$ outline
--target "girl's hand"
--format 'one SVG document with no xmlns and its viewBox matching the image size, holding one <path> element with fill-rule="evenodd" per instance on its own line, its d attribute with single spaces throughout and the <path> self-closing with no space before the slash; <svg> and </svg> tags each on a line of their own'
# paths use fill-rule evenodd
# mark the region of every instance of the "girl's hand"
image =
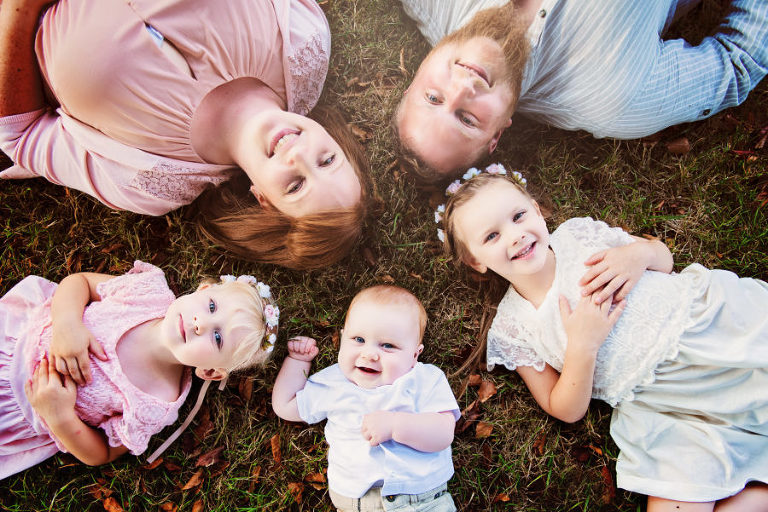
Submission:
<svg viewBox="0 0 768 512">
<path fill-rule="evenodd" d="M 58 321 L 54 318 L 52 329 L 52 339 L 50 349 L 51 364 L 60 374 L 71 376 L 77 384 L 82 386 L 93 381 L 90 368 L 89 351 L 105 362 L 108 358 L 103 348 L 90 331 L 80 320 L 70 322 Z"/>
<path fill-rule="evenodd" d="M 599 302 L 595 301 L 592 296 L 581 298 L 575 309 L 571 310 L 568 300 L 562 294 L 559 301 L 561 316 L 569 344 L 574 344 L 582 350 L 590 351 L 596 354 L 625 308 L 626 301 L 622 300 L 614 305 L 610 299 Z"/>
<path fill-rule="evenodd" d="M 316 345 L 316 341 L 312 338 L 303 336 L 297 336 L 288 341 L 287 347 L 288 349 L 288 357 L 301 361 L 310 362 L 318 355 L 319 351 Z"/>
<path fill-rule="evenodd" d="M 396 420 L 396 413 L 387 411 L 375 411 L 364 416 L 361 427 L 361 432 L 364 438 L 369 442 L 371 446 L 376 446 L 392 439 Z"/>
<path fill-rule="evenodd" d="M 592 295 L 595 303 L 601 303 L 613 296 L 613 301 L 618 302 L 624 299 L 642 276 L 644 271 L 648 268 L 648 259 L 647 242 L 643 241 L 609 249 L 594 254 L 583 263 L 591 267 L 579 281 L 579 285 L 583 286 L 582 295 L 587 296 Z"/>
<path fill-rule="evenodd" d="M 77 386 L 70 376 L 61 376 L 45 356 L 33 373 L 32 378 L 25 383 L 25 393 L 32 407 L 46 422 L 51 428 L 69 419 L 73 415 L 77 394 Z"/>
</svg>

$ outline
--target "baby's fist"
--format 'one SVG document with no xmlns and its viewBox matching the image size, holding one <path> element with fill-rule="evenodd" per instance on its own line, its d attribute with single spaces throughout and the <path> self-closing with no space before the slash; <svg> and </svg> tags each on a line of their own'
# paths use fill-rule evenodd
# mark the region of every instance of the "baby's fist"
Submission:
<svg viewBox="0 0 768 512">
<path fill-rule="evenodd" d="M 287 345 L 288 351 L 288 357 L 302 361 L 311 361 L 318 355 L 319 351 L 316 345 L 316 341 L 312 338 L 303 336 L 298 336 L 289 340 Z"/>
</svg>

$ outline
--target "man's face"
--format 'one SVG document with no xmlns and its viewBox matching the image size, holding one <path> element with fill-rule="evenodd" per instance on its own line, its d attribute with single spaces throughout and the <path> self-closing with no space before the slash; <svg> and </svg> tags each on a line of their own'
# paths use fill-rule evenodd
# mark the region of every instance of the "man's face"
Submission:
<svg viewBox="0 0 768 512">
<path fill-rule="evenodd" d="M 483 156 L 493 151 L 503 130 L 509 126 L 515 97 L 507 77 L 507 65 L 501 46 L 495 41 L 486 37 L 475 37 L 469 40 L 439 45 L 425 58 L 405 94 L 397 120 L 400 136 L 404 143 L 431 167 L 447 175 L 470 166 Z"/>
</svg>

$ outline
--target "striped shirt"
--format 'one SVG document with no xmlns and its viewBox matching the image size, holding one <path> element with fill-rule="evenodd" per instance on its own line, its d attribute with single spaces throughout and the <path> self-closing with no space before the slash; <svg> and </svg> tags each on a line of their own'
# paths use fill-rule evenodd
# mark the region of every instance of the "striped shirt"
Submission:
<svg viewBox="0 0 768 512">
<path fill-rule="evenodd" d="M 522 91 L 516 110 L 544 123 L 570 130 L 583 129 L 598 137 L 635 138 L 654 133 L 671 125 L 706 118 L 726 108 L 740 104 L 768 71 L 768 0 L 733 0 L 729 13 L 712 36 L 704 38 L 699 45 L 693 46 L 681 39 L 665 40 L 661 36 L 677 14 L 695 4 L 698 0 L 544 0 L 528 32 L 532 48 L 523 79 Z M 470 0 L 402 0 L 407 13 L 416 19 L 420 29 L 430 41 L 434 40 L 438 29 L 445 28 L 444 35 L 459 27 L 423 18 L 428 15 L 445 20 L 451 11 L 466 12 L 467 4 L 478 5 Z M 467 23 L 466 16 L 454 16 L 455 20 Z M 441 8 L 427 9 L 427 4 L 439 4 Z M 485 4 L 499 4 L 499 1 L 485 0 Z"/>
</svg>

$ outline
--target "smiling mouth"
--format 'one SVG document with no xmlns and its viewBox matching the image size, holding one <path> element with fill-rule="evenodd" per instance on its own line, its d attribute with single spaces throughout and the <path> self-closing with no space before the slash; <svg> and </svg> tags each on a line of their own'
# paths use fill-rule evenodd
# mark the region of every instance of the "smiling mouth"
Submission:
<svg viewBox="0 0 768 512">
<path fill-rule="evenodd" d="M 364 373 L 371 374 L 377 374 L 381 371 L 361 366 L 356 366 L 356 368 Z"/>
<path fill-rule="evenodd" d="M 532 242 L 531 244 L 516 254 L 512 257 L 509 259 L 513 260 L 526 257 L 527 256 L 533 251 L 534 247 L 536 244 L 536 242 Z"/>
<path fill-rule="evenodd" d="M 302 132 L 298 130 L 285 129 L 278 132 L 272 140 L 270 144 L 269 155 L 267 155 L 271 158 L 282 147 L 299 136 Z"/>
<path fill-rule="evenodd" d="M 492 86 L 485 70 L 480 67 L 475 66 L 471 64 L 467 64 L 457 60 L 456 64 L 461 67 L 467 70 L 471 73 L 479 77 L 490 87 Z"/>
</svg>

